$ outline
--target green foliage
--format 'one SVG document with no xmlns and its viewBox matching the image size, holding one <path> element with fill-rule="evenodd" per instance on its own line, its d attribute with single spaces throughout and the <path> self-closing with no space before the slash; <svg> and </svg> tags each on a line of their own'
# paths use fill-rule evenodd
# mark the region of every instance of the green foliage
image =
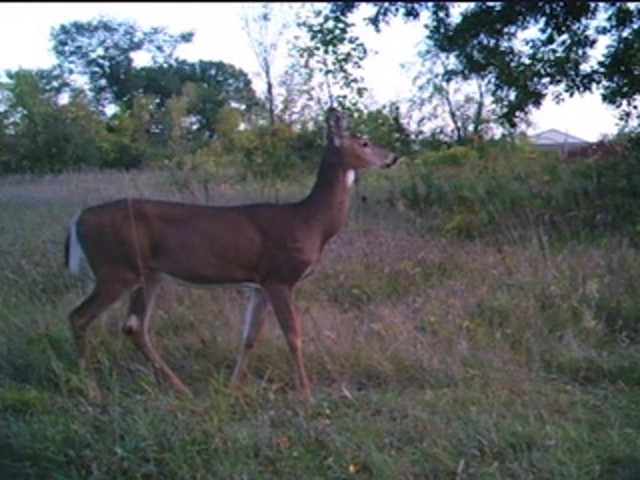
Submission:
<svg viewBox="0 0 640 480">
<path fill-rule="evenodd" d="M 215 123 L 220 110 L 227 105 L 233 105 L 243 111 L 248 116 L 256 106 L 257 99 L 248 75 L 242 70 L 228 63 L 207 61 L 189 62 L 180 60 L 173 63 L 143 67 L 135 70 L 136 82 L 136 93 L 154 98 L 158 109 L 162 111 L 171 98 L 182 95 L 187 85 L 191 85 L 192 92 L 189 98 L 183 115 L 190 115 L 196 133 L 203 137 L 211 137 L 215 135 Z M 157 125 L 157 129 L 162 129 L 162 125 Z"/>
<path fill-rule="evenodd" d="M 111 102 L 120 102 L 129 100 L 134 91 L 136 81 L 135 76 L 134 54 L 142 52 L 149 54 L 155 64 L 163 65 L 172 62 L 175 49 L 181 44 L 188 43 L 193 39 L 193 32 L 185 32 L 175 35 L 168 33 L 165 28 L 153 27 L 145 31 L 133 22 L 102 18 L 85 21 L 74 21 L 55 28 L 51 34 L 54 52 L 63 71 L 68 75 L 85 75 L 90 83 L 92 92 L 99 105 L 104 106 Z"/>
<path fill-rule="evenodd" d="M 241 128 L 242 114 L 237 108 L 223 107 L 219 112 L 215 125 L 216 137 L 185 154 L 183 149 L 174 149 L 168 164 L 172 169 L 172 184 L 180 190 L 187 190 L 196 195 L 192 186 L 195 182 L 205 194 L 206 199 L 210 198 L 209 187 L 213 182 L 221 184 L 231 179 L 238 181 L 255 181 L 273 191 L 278 199 L 282 182 L 316 170 L 324 145 L 324 139 L 317 130 L 304 130 L 296 131 L 288 125 L 281 122 L 271 125 L 259 125 L 249 129 Z"/>
<path fill-rule="evenodd" d="M 169 184 L 179 192 L 189 192 L 193 198 L 201 198 L 196 187 L 202 192 L 202 198 L 205 203 L 211 203 L 213 195 L 210 188 L 212 184 L 221 184 L 223 177 L 221 165 L 225 163 L 218 144 L 212 142 L 207 145 L 198 149 L 194 152 L 174 158 L 167 162 L 169 174 Z"/>
<path fill-rule="evenodd" d="M 193 154 L 216 135 L 215 122 L 221 109 L 230 105 L 242 112 L 243 120 L 247 120 L 258 103 L 248 75 L 243 71 L 223 62 L 198 61 L 194 63 L 173 59 L 173 52 L 177 46 L 191 40 L 193 33 L 170 34 L 161 28 L 141 29 L 132 22 L 101 19 L 84 22 L 73 22 L 59 27 L 52 32 L 53 47 L 59 62 L 55 69 L 45 70 L 7 72 L 7 79 L 0 88 L 0 173 L 29 172 L 56 172 L 85 168 L 104 168 L 127 169 L 156 164 L 168 157 L 179 157 Z M 134 55 L 147 52 L 153 63 L 142 68 L 134 64 Z M 88 77 L 88 92 L 74 85 L 78 75 Z M 109 116 L 105 113 L 107 105 L 113 111 Z"/>
<path fill-rule="evenodd" d="M 3 86 L 6 113 L 3 128 L 5 134 L 4 141 L 12 147 L 10 152 L 6 146 L 6 156 L 0 167 L 1 172 L 35 172 L 60 171 L 81 166 L 99 166 L 103 160 L 104 152 L 101 145 L 105 135 L 101 117 L 90 105 L 90 101 L 82 91 L 72 90 L 66 103 L 58 104 L 56 86 L 46 72 L 36 72 L 21 70 L 8 74 L 9 80 Z"/>
<path fill-rule="evenodd" d="M 171 114 L 171 149 L 169 159 L 165 162 L 170 168 L 170 182 L 172 186 L 180 191 L 189 191 L 196 199 L 198 195 L 192 186 L 197 184 L 204 195 L 204 200 L 208 203 L 211 195 L 210 186 L 212 182 L 221 183 L 222 172 L 232 170 L 237 160 L 235 154 L 240 150 L 238 128 L 240 124 L 240 115 L 236 110 L 229 107 L 224 107 L 219 111 L 217 121 L 214 127 L 217 133 L 217 140 L 204 142 L 200 145 L 195 145 L 191 140 L 191 130 L 183 121 L 191 98 L 198 93 L 189 88 L 182 97 L 175 97 L 171 99 L 168 106 Z"/>
<path fill-rule="evenodd" d="M 403 155 L 407 154 L 412 150 L 413 144 L 411 134 L 406 126 L 402 123 L 398 106 L 393 103 L 371 111 L 359 111 L 353 116 L 352 125 L 352 129 L 368 136 L 372 142 L 378 145 L 383 145 L 399 155 Z"/>
<path fill-rule="evenodd" d="M 355 36 L 349 32 L 353 24 L 344 16 L 328 15 L 320 9 L 316 9 L 311 17 L 300 22 L 300 26 L 308 36 L 308 42 L 302 42 L 296 49 L 299 56 L 305 59 L 305 67 L 318 76 L 320 82 L 327 90 L 328 103 L 325 107 L 333 106 L 347 111 L 356 109 L 361 106 L 361 102 L 367 92 L 359 72 L 362 68 L 362 63 L 367 55 L 367 50 L 364 44 Z"/>
<path fill-rule="evenodd" d="M 637 240 L 639 220 L 636 209 L 640 168 L 633 148 L 626 148 L 625 153 L 615 155 L 610 152 L 576 162 L 566 162 L 556 157 L 537 153 L 525 145 L 512 145 L 509 149 L 498 141 L 474 147 L 454 147 L 435 152 L 423 152 L 410 164 L 411 176 L 401 189 L 406 206 L 429 217 L 440 232 L 461 237 L 471 237 L 498 234 L 514 240 L 525 238 L 531 230 L 543 229 L 545 235 L 567 239 L 579 234 L 603 235 L 607 231 L 616 231 Z"/>
<path fill-rule="evenodd" d="M 430 35 L 435 47 L 447 53 L 453 53 L 459 61 L 461 75 L 475 74 L 490 78 L 492 95 L 505 122 L 514 126 L 518 116 L 540 105 L 549 92 L 560 94 L 560 88 L 571 95 L 588 91 L 593 83 L 593 73 L 584 69 L 597 40 L 589 26 L 596 16 L 598 8 L 597 4 L 585 2 L 569 4 L 515 4 L 504 2 L 494 5 L 475 4 L 461 14 L 459 21 L 453 22 L 449 14 L 434 15 Z M 537 28 L 538 34 L 523 41 L 520 33 L 532 27 Z M 524 46 L 517 45 L 522 41 Z"/>
<path fill-rule="evenodd" d="M 640 218 L 636 206 L 640 198 L 638 190 L 640 186 L 640 157 L 633 145 L 637 140 L 637 136 L 635 141 L 629 141 L 628 146 L 622 153 L 614 154 L 597 155 L 577 164 L 572 171 L 572 180 L 564 192 L 565 196 L 572 198 L 575 203 L 574 211 L 577 218 L 591 227 L 600 231 L 609 229 L 620 230 L 635 240 L 640 232 Z"/>
<path fill-rule="evenodd" d="M 309 145 L 304 145 L 308 140 L 303 137 L 299 138 L 297 133 L 288 125 L 281 123 L 277 123 L 272 126 L 259 126 L 242 132 L 241 160 L 243 166 L 242 171 L 245 178 L 251 177 L 268 186 L 279 196 L 280 185 L 283 180 L 294 178 L 315 168 L 320 160 L 321 149 L 303 150 L 298 147 L 299 143 L 303 143 L 302 149 Z M 311 156 L 315 157 L 312 162 L 306 163 Z"/>
<path fill-rule="evenodd" d="M 469 147 L 461 146 L 452 146 L 452 147 L 431 153 L 432 152 L 426 152 L 419 156 L 419 161 L 425 165 L 438 166 L 459 166 L 473 162 L 478 160 L 479 156 L 477 150 Z"/>
<path fill-rule="evenodd" d="M 150 102 L 148 98 L 137 96 L 134 99 L 132 111 L 122 110 L 113 115 L 106 126 L 107 136 L 107 142 L 106 147 L 108 154 L 100 166 L 109 169 L 129 169 L 136 168 L 153 161 L 150 146 L 150 138 L 147 132 L 151 123 L 150 118 Z"/>
<path fill-rule="evenodd" d="M 566 95 L 585 93 L 596 87 L 600 88 L 604 102 L 624 108 L 623 117 L 633 116 L 640 91 L 631 67 L 636 64 L 640 51 L 638 39 L 640 35 L 640 9 L 637 4 L 624 3 L 574 2 L 549 3 L 531 2 L 476 2 L 460 6 L 452 3 L 430 2 L 387 2 L 376 5 L 368 21 L 377 30 L 391 18 L 400 16 L 409 21 L 421 21 L 423 12 L 430 17 L 426 27 L 425 40 L 441 53 L 454 56 L 458 65 L 449 71 L 450 78 L 466 79 L 475 75 L 488 82 L 492 98 L 504 123 L 513 127 L 533 108 L 539 107 L 548 95 L 558 99 Z M 332 18 L 347 18 L 365 2 L 335 2 L 329 6 L 327 15 Z M 606 38 L 610 40 L 603 56 L 596 62 L 590 62 L 598 41 Z"/>
</svg>

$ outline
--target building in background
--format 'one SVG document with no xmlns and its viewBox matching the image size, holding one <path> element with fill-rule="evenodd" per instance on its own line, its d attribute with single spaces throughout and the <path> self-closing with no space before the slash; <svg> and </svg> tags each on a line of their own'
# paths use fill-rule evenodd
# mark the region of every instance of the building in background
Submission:
<svg viewBox="0 0 640 480">
<path fill-rule="evenodd" d="M 554 150 L 566 153 L 572 150 L 589 146 L 592 143 L 564 132 L 554 129 L 549 129 L 530 136 L 528 137 L 534 148 L 541 150 Z"/>
</svg>

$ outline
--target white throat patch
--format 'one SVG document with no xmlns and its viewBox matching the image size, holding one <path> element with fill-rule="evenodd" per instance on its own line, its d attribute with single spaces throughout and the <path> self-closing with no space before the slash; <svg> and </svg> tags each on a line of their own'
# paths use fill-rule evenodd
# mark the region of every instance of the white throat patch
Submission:
<svg viewBox="0 0 640 480">
<path fill-rule="evenodd" d="M 355 180 L 355 171 L 352 169 L 351 169 L 347 171 L 346 177 L 346 181 L 347 187 L 351 187 L 353 184 Z"/>
</svg>

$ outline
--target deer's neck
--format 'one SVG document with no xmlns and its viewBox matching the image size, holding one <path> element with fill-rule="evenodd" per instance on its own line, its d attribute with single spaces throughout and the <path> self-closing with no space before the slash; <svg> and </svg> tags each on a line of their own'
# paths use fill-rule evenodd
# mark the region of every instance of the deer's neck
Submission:
<svg viewBox="0 0 640 480">
<path fill-rule="evenodd" d="M 313 224 L 322 237 L 322 244 L 334 236 L 347 220 L 350 204 L 350 195 L 355 178 L 355 172 L 325 157 L 322 162 L 313 188 L 307 197 L 300 202 L 299 206 L 305 221 Z"/>
</svg>

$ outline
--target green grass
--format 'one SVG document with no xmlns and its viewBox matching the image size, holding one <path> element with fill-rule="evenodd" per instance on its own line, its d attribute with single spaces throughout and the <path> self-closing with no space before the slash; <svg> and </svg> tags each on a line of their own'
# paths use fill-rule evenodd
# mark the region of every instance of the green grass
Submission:
<svg viewBox="0 0 640 480">
<path fill-rule="evenodd" d="M 307 408 L 292 395 L 292 375 L 286 345 L 272 317 L 249 365 L 253 383 L 245 393 L 232 392 L 228 384 L 240 339 L 246 294 L 240 289 L 193 290 L 175 286 L 163 286 L 152 328 L 157 349 L 196 394 L 194 400 L 181 400 L 156 384 L 148 364 L 119 330 L 126 304 L 121 301 L 91 326 L 92 362 L 104 397 L 91 401 L 84 388 L 65 316 L 89 290 L 88 277 L 75 278 L 62 268 L 62 248 L 67 224 L 79 207 L 125 194 L 170 198 L 187 198 L 172 191 L 161 172 L 120 174 L 110 173 L 0 178 L 0 477 L 10 479 L 199 479 L 352 479 L 640 479 L 640 351 L 638 347 L 640 255 L 619 235 L 597 244 L 570 242 L 544 250 L 532 235 L 518 242 L 441 236 L 429 229 L 429 221 L 402 209 L 391 196 L 405 175 L 401 168 L 365 176 L 357 191 L 368 196 L 366 205 L 356 200 L 349 225 L 329 244 L 317 273 L 296 290 L 297 302 L 304 324 L 306 362 L 314 383 L 316 402 Z M 259 186 L 230 185 L 215 191 L 217 201 L 232 202 L 258 198 Z M 281 198 L 295 199 L 307 190 L 299 184 L 280 192 Z"/>
</svg>

